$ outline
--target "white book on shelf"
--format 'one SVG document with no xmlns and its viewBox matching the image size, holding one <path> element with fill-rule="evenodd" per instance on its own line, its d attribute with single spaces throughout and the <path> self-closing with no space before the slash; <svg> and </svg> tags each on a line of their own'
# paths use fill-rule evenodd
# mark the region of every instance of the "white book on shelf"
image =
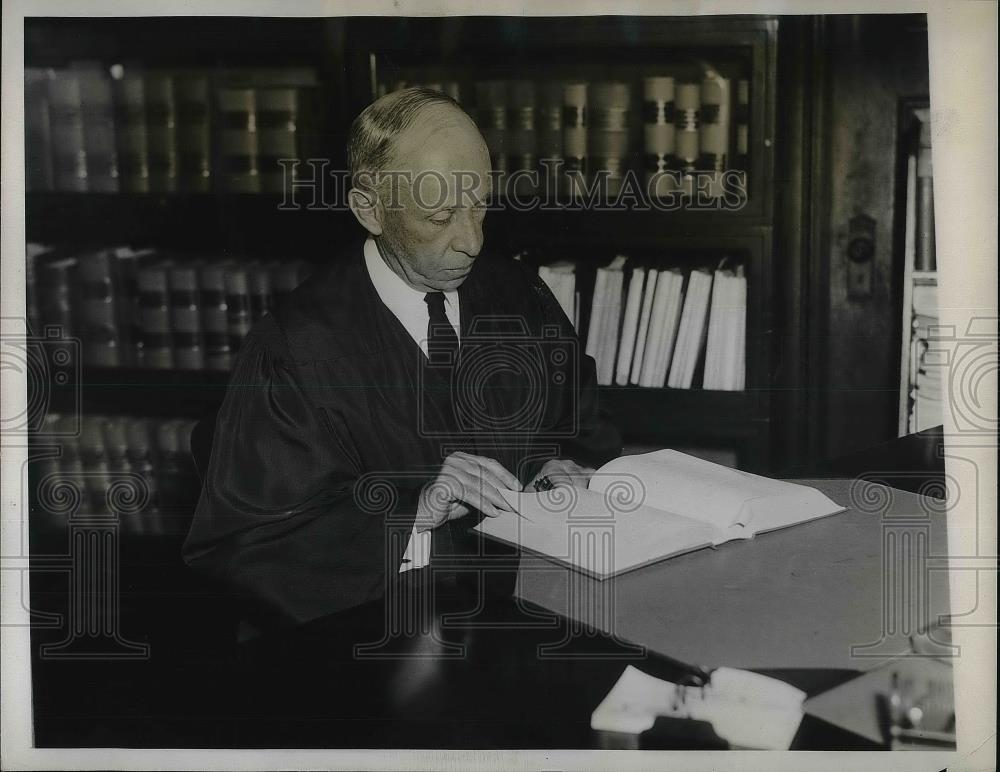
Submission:
<svg viewBox="0 0 1000 772">
<path fill-rule="evenodd" d="M 662 353 L 665 347 L 672 347 L 673 343 L 670 327 L 668 310 L 678 290 L 678 284 L 684 280 L 681 274 L 675 269 L 661 271 L 657 280 L 646 342 L 646 348 L 642 364 L 639 385 L 646 387 L 655 387 L 662 386 L 662 382 L 656 382 L 658 365 L 662 358 Z"/>
<path fill-rule="evenodd" d="M 635 348 L 646 272 L 644 268 L 636 267 L 632 272 L 629 284 L 623 320 L 621 338 L 619 349 L 615 382 L 619 385 L 627 385 L 629 381 L 630 368 Z"/>
<path fill-rule="evenodd" d="M 644 355 L 647 348 L 647 342 L 650 326 L 650 321 L 653 305 L 654 295 L 658 280 L 659 272 L 653 269 L 648 269 L 643 296 L 642 306 L 631 371 L 630 382 L 635 385 L 640 384 L 640 379 Z"/>
<path fill-rule="evenodd" d="M 745 391 L 746 363 L 746 332 L 747 298 L 748 288 L 747 279 L 741 266 L 732 284 L 735 290 L 736 300 L 736 309 L 734 322 L 735 330 L 733 337 L 735 349 L 733 376 L 730 381 L 732 391 Z"/>
<path fill-rule="evenodd" d="M 605 311 L 604 300 L 608 277 L 607 272 L 602 268 L 598 268 L 595 277 L 595 282 L 591 302 L 591 307 L 585 351 L 586 355 L 592 357 L 596 362 L 598 358 L 598 351 L 600 343 L 600 332 L 602 324 L 602 317 Z"/>
<path fill-rule="evenodd" d="M 598 365 L 598 385 L 612 385 L 614 381 L 617 349 L 621 324 L 625 256 L 619 256 L 605 269 L 608 273 L 608 280 L 606 286 L 606 311 L 602 323 Z"/>
<path fill-rule="evenodd" d="M 666 384 L 668 372 L 676 345 L 682 309 L 684 304 L 685 282 L 685 276 L 679 271 L 675 271 L 673 275 L 667 298 L 663 327 L 663 334 L 660 347 L 656 355 L 654 368 L 652 376 L 652 386 L 659 388 Z"/>
<path fill-rule="evenodd" d="M 712 295 L 708 323 L 708 332 L 703 383 L 703 388 L 715 390 L 724 388 L 725 378 L 724 374 L 727 338 L 726 329 L 729 316 L 726 312 L 726 306 L 730 302 L 729 291 L 729 273 L 721 269 L 715 270 L 714 291 Z"/>
<path fill-rule="evenodd" d="M 699 363 L 703 361 L 707 341 L 708 325 L 708 310 L 710 305 L 714 279 L 712 273 L 705 273 L 701 274 L 703 278 L 699 280 L 701 286 L 699 290 L 699 303 L 695 310 L 700 312 L 695 316 L 696 333 L 694 349 L 689 352 L 685 367 L 685 379 L 691 389 L 694 385 L 694 376 L 698 368 Z"/>
<path fill-rule="evenodd" d="M 692 386 L 693 375 L 703 344 L 703 336 L 711 289 L 712 275 L 702 270 L 696 270 L 691 272 L 681 318 L 677 344 L 674 351 L 669 374 L 668 387 L 688 389 Z"/>
</svg>

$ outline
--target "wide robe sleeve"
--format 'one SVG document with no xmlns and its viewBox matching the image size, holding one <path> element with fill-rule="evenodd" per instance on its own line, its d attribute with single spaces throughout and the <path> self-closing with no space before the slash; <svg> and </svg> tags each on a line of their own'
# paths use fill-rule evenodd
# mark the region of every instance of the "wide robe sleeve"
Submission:
<svg viewBox="0 0 1000 772">
<path fill-rule="evenodd" d="M 266 609 L 264 622 L 298 623 L 350 607 L 382 595 L 388 571 L 398 570 L 400 555 L 388 554 L 387 540 L 397 552 L 396 539 L 387 539 L 387 513 L 361 502 L 355 494 L 360 472 L 349 438 L 339 436 L 334 421 L 310 400 L 278 325 L 267 316 L 250 332 L 241 349 L 215 426 L 214 441 L 201 495 L 184 549 L 184 560 L 251 600 L 254 609 Z M 415 511 L 415 501 L 395 501 L 398 509 Z M 405 532 L 413 523 L 398 522 L 399 532 Z"/>
</svg>

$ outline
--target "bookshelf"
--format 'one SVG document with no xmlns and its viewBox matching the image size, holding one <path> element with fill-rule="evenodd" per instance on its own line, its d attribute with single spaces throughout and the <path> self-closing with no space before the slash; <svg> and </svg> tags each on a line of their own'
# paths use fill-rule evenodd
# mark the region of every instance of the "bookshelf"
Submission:
<svg viewBox="0 0 1000 772">
<path fill-rule="evenodd" d="M 684 76 L 709 61 L 723 73 L 746 80 L 750 95 L 746 119 L 749 139 L 746 204 L 735 211 L 681 209 L 677 211 L 495 211 L 486 216 L 485 231 L 488 248 L 511 255 L 525 251 L 540 262 L 571 257 L 588 272 L 620 253 L 689 264 L 707 255 L 733 257 L 745 268 L 748 286 L 745 391 L 602 386 L 601 404 L 619 421 L 627 443 L 704 445 L 734 449 L 741 467 L 766 472 L 773 466 L 772 387 L 774 380 L 774 277 L 776 73 L 778 20 L 764 17 L 688 18 L 411 18 L 273 19 L 172 17 L 133 19 L 34 19 L 24 29 L 27 67 L 63 67 L 75 59 L 97 60 L 105 64 L 137 62 L 151 68 L 202 68 L 212 72 L 241 67 L 313 67 L 318 80 L 316 137 L 319 155 L 342 169 L 344 140 L 350 121 L 385 84 L 409 78 L 456 78 L 471 92 L 476 80 L 534 78 L 620 80 L 632 84 L 632 116 L 638 115 L 643 78 L 666 70 Z M 222 255 L 232 259 L 301 259 L 321 263 L 335 244 L 358 227 L 347 210 L 280 206 L 287 197 L 272 193 L 245 194 L 216 189 L 209 192 L 95 193 L 31 190 L 26 197 L 27 240 L 81 250 L 123 244 L 138 244 L 193 255 Z M 93 368 L 83 364 L 82 401 L 84 411 L 196 418 L 210 411 L 224 393 L 227 374 L 201 371 Z M 633 136 L 631 165 L 638 167 L 642 139 Z M 641 133 L 641 116 L 630 123 L 633 134 Z"/>
</svg>

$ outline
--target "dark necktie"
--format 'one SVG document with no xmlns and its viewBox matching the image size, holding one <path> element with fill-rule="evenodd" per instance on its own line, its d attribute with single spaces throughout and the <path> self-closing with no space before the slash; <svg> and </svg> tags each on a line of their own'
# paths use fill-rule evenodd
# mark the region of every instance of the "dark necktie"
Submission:
<svg viewBox="0 0 1000 772">
<path fill-rule="evenodd" d="M 438 429 L 454 428 L 454 410 L 451 390 L 453 371 L 457 363 L 459 339 L 445 312 L 445 295 L 441 292 L 431 292 L 424 296 L 429 313 L 427 339 L 428 369 L 440 376 L 441 380 L 430 379 L 423 384 L 423 398 L 435 404 L 443 423 Z M 445 523 L 432 531 L 432 553 L 438 560 L 454 554 L 454 546 L 451 523 Z M 425 402 L 425 409 L 430 406 Z"/>
<path fill-rule="evenodd" d="M 445 309 L 445 295 L 441 292 L 432 292 L 425 295 L 424 299 L 427 304 L 429 313 L 427 342 L 428 346 L 428 358 L 432 367 L 452 368 L 457 362 L 459 347 L 459 340 L 454 328 L 448 319 Z"/>
</svg>

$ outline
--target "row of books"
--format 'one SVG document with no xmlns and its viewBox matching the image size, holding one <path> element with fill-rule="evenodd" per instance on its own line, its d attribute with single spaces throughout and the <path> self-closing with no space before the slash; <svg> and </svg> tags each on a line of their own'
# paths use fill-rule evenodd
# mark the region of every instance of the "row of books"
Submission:
<svg viewBox="0 0 1000 772">
<path fill-rule="evenodd" d="M 693 270 L 686 274 L 677 268 L 661 270 L 634 265 L 624 256 L 618 256 L 607 266 L 597 268 L 586 334 L 586 353 L 596 360 L 598 384 L 688 389 L 698 387 L 714 390 L 740 391 L 745 389 L 747 285 L 743 267 Z M 580 304 L 574 265 L 570 262 L 540 267 L 539 272 L 574 325 L 580 329 Z"/>
<path fill-rule="evenodd" d="M 28 190 L 83 192 L 205 192 L 216 190 L 244 193 L 282 192 L 286 172 L 279 159 L 306 159 L 315 147 L 317 74 L 312 68 L 237 68 L 215 71 L 146 69 L 137 65 L 106 65 L 92 61 L 77 61 L 64 68 L 25 68 L 26 185 Z"/>
<path fill-rule="evenodd" d="M 692 195 L 695 171 L 715 173 L 707 192 L 714 196 L 722 196 L 721 173 L 729 169 L 747 170 L 749 159 L 749 81 L 741 78 L 734 83 L 708 67 L 697 82 L 682 81 L 670 73 L 646 78 L 641 83 L 641 105 L 635 100 L 637 89 L 629 82 L 586 82 L 507 80 L 477 81 L 473 95 L 463 91 L 458 81 L 398 81 L 391 90 L 418 85 L 445 92 L 464 105 L 477 119 L 491 154 L 494 169 L 510 174 L 523 170 L 553 171 L 540 166 L 540 159 L 560 159 L 570 195 L 582 193 L 573 174 L 579 172 L 591 180 L 606 174 L 608 194 L 617 195 L 634 156 L 642 155 L 641 171 L 654 196 L 678 192 Z M 520 174 L 517 178 L 518 193 L 532 192 L 530 178 Z M 641 120 L 643 143 L 641 149 L 631 146 Z"/>
<path fill-rule="evenodd" d="M 49 412 L 33 441 L 38 460 L 30 466 L 35 519 L 40 526 L 53 530 L 65 529 L 71 515 L 119 515 L 119 526 L 126 532 L 144 534 L 177 534 L 185 531 L 201 485 L 191 455 L 190 439 L 196 421 L 187 419 L 159 419 L 120 415 L 91 415 L 75 416 Z"/>
<path fill-rule="evenodd" d="M 292 291 L 308 275 L 309 265 L 303 261 L 241 261 L 210 256 L 191 258 L 154 250 L 120 246 L 73 254 L 29 244 L 26 276 L 28 323 L 35 334 L 53 325 L 65 336 L 81 340 L 83 363 L 88 366 L 229 371 L 242 341 L 252 325 Z"/>
</svg>

